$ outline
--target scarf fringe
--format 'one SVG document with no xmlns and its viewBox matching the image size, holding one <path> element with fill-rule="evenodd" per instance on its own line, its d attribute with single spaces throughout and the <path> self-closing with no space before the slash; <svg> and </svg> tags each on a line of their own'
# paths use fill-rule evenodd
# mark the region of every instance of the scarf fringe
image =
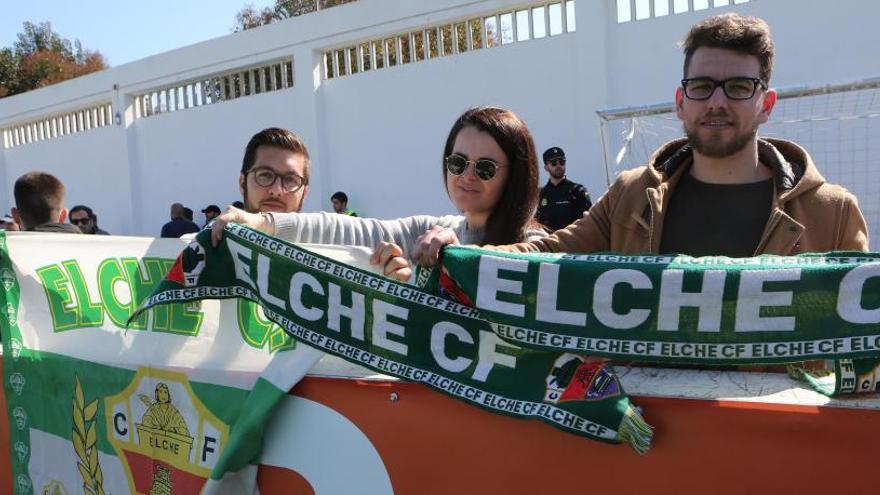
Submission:
<svg viewBox="0 0 880 495">
<path fill-rule="evenodd" d="M 628 443 L 638 454 L 643 455 L 647 453 L 650 448 L 651 441 L 655 430 L 642 417 L 640 409 L 630 404 L 627 408 L 618 430 L 618 440 L 622 443 Z"/>
<path fill-rule="evenodd" d="M 836 377 L 833 370 L 819 370 L 807 369 L 800 363 L 793 363 L 786 367 L 789 376 L 794 379 L 808 384 L 811 388 L 817 392 L 830 397 L 836 395 Z"/>
</svg>

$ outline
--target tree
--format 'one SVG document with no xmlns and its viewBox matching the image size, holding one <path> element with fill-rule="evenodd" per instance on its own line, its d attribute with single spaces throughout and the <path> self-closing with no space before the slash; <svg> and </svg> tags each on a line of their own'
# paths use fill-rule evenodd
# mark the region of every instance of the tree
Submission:
<svg viewBox="0 0 880 495">
<path fill-rule="evenodd" d="M 96 51 L 85 50 L 77 39 L 72 42 L 53 31 L 49 22 L 37 24 L 24 22 L 23 31 L 17 35 L 17 40 L 12 48 L 7 47 L 0 50 L 0 98 L 34 89 L 77 77 L 106 68 L 106 64 L 102 55 Z"/>
<path fill-rule="evenodd" d="M 266 7 L 260 11 L 256 10 L 252 4 L 245 5 L 236 15 L 236 24 L 232 31 L 237 32 L 269 24 L 275 21 L 282 20 L 356 1 L 358 0 L 275 0 L 275 7 Z"/>
</svg>

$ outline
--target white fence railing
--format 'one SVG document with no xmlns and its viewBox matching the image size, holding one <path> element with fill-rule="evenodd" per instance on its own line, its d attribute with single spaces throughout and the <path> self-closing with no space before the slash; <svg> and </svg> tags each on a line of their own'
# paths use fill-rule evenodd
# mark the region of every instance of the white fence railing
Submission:
<svg viewBox="0 0 880 495">
<path fill-rule="evenodd" d="M 508 9 L 455 22 L 432 25 L 422 30 L 405 32 L 376 39 L 366 40 L 347 47 L 326 51 L 324 55 L 324 78 L 329 79 L 374 70 L 388 68 L 466 52 L 568 33 L 576 31 L 575 8 L 574 0 L 546 2 L 513 10 Z"/>
<path fill-rule="evenodd" d="M 134 96 L 135 119 L 212 104 L 247 96 L 290 88 L 294 85 L 293 60 L 285 60 L 277 62 L 231 70 L 223 73 L 150 90 Z"/>
<path fill-rule="evenodd" d="M 75 110 L 49 116 L 18 124 L 2 129 L 3 148 L 8 148 L 42 141 L 111 125 L 116 121 L 111 102 L 106 102 Z"/>
<path fill-rule="evenodd" d="M 636 21 L 682 13 L 705 10 L 712 8 L 724 7 L 738 4 L 747 3 L 755 0 L 616 0 L 617 12 L 617 23 Z"/>
</svg>

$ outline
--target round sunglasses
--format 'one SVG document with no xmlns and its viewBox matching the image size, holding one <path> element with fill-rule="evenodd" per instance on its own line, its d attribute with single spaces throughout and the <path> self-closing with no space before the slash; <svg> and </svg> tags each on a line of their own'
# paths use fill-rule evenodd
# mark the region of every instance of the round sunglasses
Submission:
<svg viewBox="0 0 880 495">
<path fill-rule="evenodd" d="M 453 153 L 445 158 L 445 163 L 447 171 L 454 176 L 462 175 L 470 164 L 473 164 L 476 175 L 483 181 L 490 181 L 496 174 L 498 168 L 502 166 L 490 159 L 482 158 L 475 160 L 468 160 L 465 156 Z"/>
</svg>

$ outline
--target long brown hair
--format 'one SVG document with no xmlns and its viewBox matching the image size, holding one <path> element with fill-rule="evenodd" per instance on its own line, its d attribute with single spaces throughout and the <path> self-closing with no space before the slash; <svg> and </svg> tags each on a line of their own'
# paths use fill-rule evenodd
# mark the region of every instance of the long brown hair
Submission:
<svg viewBox="0 0 880 495">
<path fill-rule="evenodd" d="M 473 127 L 483 132 L 490 134 L 505 154 L 509 162 L 510 172 L 500 199 L 493 209 L 487 220 L 481 244 L 503 245 L 523 241 L 526 228 L 534 223 L 533 218 L 538 198 L 538 173 L 537 158 L 534 142 L 527 125 L 513 112 L 497 107 L 474 107 L 464 112 L 454 123 L 449 133 L 444 149 L 443 158 L 451 154 L 458 134 L 464 127 Z M 446 173 L 445 162 L 441 160 L 444 182 L 446 186 Z"/>
</svg>

